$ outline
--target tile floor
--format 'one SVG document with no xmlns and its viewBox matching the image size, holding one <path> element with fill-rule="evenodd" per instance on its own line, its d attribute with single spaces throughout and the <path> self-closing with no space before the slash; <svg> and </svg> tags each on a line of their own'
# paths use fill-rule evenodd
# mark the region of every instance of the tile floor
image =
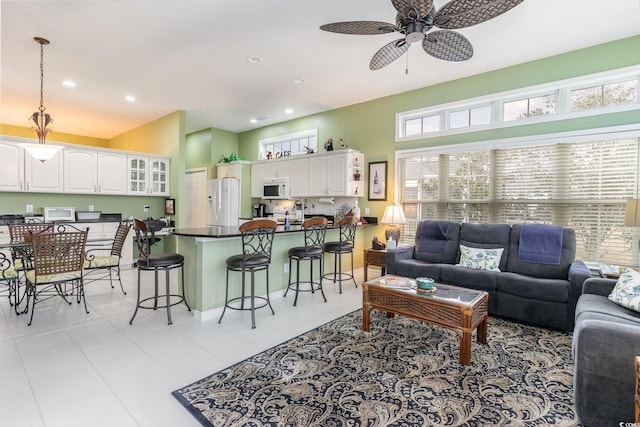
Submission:
<svg viewBox="0 0 640 427">
<path fill-rule="evenodd" d="M 37 305 L 32 326 L 27 327 L 28 317 L 15 315 L 6 298 L 0 298 L 0 376 L 2 383 L 0 390 L 0 426 L 45 426 L 49 427 L 98 426 L 150 426 L 199 426 L 198 422 L 170 395 L 172 391 L 235 363 L 297 335 L 361 307 L 362 270 L 356 271 L 359 288 L 346 284 L 342 295 L 338 294 L 337 285 L 325 283 L 326 304 L 319 294 L 303 293 L 299 298 L 297 307 L 293 307 L 293 295 L 272 299 L 275 317 L 266 309 L 256 311 L 257 328 L 252 330 L 249 312 L 227 311 L 221 325 L 215 320 L 204 322 L 194 319 L 184 306 L 175 306 L 172 311 L 174 325 L 167 326 L 165 311 L 140 310 L 132 326 L 128 324 L 135 305 L 136 270 L 125 270 L 122 276 L 127 295 L 123 295 L 118 286 L 113 290 L 107 282 L 95 282 L 86 286 L 86 297 L 90 313 L 86 315 L 81 304 L 67 305 L 58 297 Z M 143 274 L 144 280 L 152 284 L 152 274 Z M 223 288 L 225 282 L 211 284 Z"/>
</svg>

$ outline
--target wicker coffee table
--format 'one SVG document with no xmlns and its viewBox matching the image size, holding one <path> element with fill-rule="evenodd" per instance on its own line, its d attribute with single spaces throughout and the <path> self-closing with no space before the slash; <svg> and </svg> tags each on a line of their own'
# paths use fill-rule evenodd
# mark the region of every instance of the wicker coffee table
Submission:
<svg viewBox="0 0 640 427">
<path fill-rule="evenodd" d="M 459 360 L 461 364 L 470 365 L 471 361 L 471 341 L 473 330 L 477 328 L 476 341 L 486 345 L 488 296 L 486 292 L 437 283 L 433 292 L 423 292 L 416 289 L 415 280 L 398 276 L 387 275 L 363 284 L 363 331 L 370 331 L 370 309 L 378 309 L 386 312 L 390 318 L 397 314 L 413 318 L 456 330 L 461 333 L 460 342 Z"/>
</svg>

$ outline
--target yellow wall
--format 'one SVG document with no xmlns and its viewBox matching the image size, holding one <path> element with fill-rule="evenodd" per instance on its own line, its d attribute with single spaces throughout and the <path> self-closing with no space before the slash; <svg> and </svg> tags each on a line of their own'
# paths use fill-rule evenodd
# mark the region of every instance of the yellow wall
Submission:
<svg viewBox="0 0 640 427">
<path fill-rule="evenodd" d="M 105 139 L 96 138 L 78 135 L 57 132 L 54 130 L 47 135 L 47 141 L 52 141 L 105 148 L 109 148 L 109 141 Z M 37 140 L 37 136 L 31 128 L 4 124 L 0 124 L 0 135 L 28 138 Z"/>
</svg>

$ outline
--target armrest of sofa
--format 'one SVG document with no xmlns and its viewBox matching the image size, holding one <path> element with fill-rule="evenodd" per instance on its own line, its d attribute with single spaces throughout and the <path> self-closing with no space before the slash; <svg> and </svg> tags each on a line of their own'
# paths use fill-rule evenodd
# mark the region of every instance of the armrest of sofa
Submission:
<svg viewBox="0 0 640 427">
<path fill-rule="evenodd" d="M 404 246 L 392 249 L 388 249 L 386 255 L 386 270 L 387 274 L 397 274 L 396 262 L 401 260 L 412 259 L 414 252 L 414 246 Z"/>
<path fill-rule="evenodd" d="M 599 278 L 590 278 L 583 283 L 582 290 L 582 294 L 592 294 L 604 296 L 608 296 L 611 292 L 617 282 L 615 279 Z"/>
<path fill-rule="evenodd" d="M 582 293 L 583 283 L 591 277 L 591 272 L 584 262 L 576 260 L 570 265 L 568 276 L 569 284 L 569 290 L 567 302 L 567 307 L 565 323 L 565 330 L 570 331 L 574 329 L 575 311 L 578 299 Z"/>
</svg>

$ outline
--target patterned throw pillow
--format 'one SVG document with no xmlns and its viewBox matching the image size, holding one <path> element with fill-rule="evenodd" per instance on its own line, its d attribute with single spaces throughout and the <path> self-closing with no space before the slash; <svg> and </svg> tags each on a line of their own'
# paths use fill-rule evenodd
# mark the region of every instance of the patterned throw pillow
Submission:
<svg viewBox="0 0 640 427">
<path fill-rule="evenodd" d="M 609 300 L 624 307 L 640 312 L 640 273 L 631 269 L 627 268 L 620 276 L 614 288 L 608 297 Z"/>
<path fill-rule="evenodd" d="M 500 272 L 499 265 L 504 248 L 482 249 L 484 248 L 473 248 L 462 245 L 460 245 L 461 257 L 458 265 L 471 269 L 480 270 L 484 270 Z"/>
</svg>

